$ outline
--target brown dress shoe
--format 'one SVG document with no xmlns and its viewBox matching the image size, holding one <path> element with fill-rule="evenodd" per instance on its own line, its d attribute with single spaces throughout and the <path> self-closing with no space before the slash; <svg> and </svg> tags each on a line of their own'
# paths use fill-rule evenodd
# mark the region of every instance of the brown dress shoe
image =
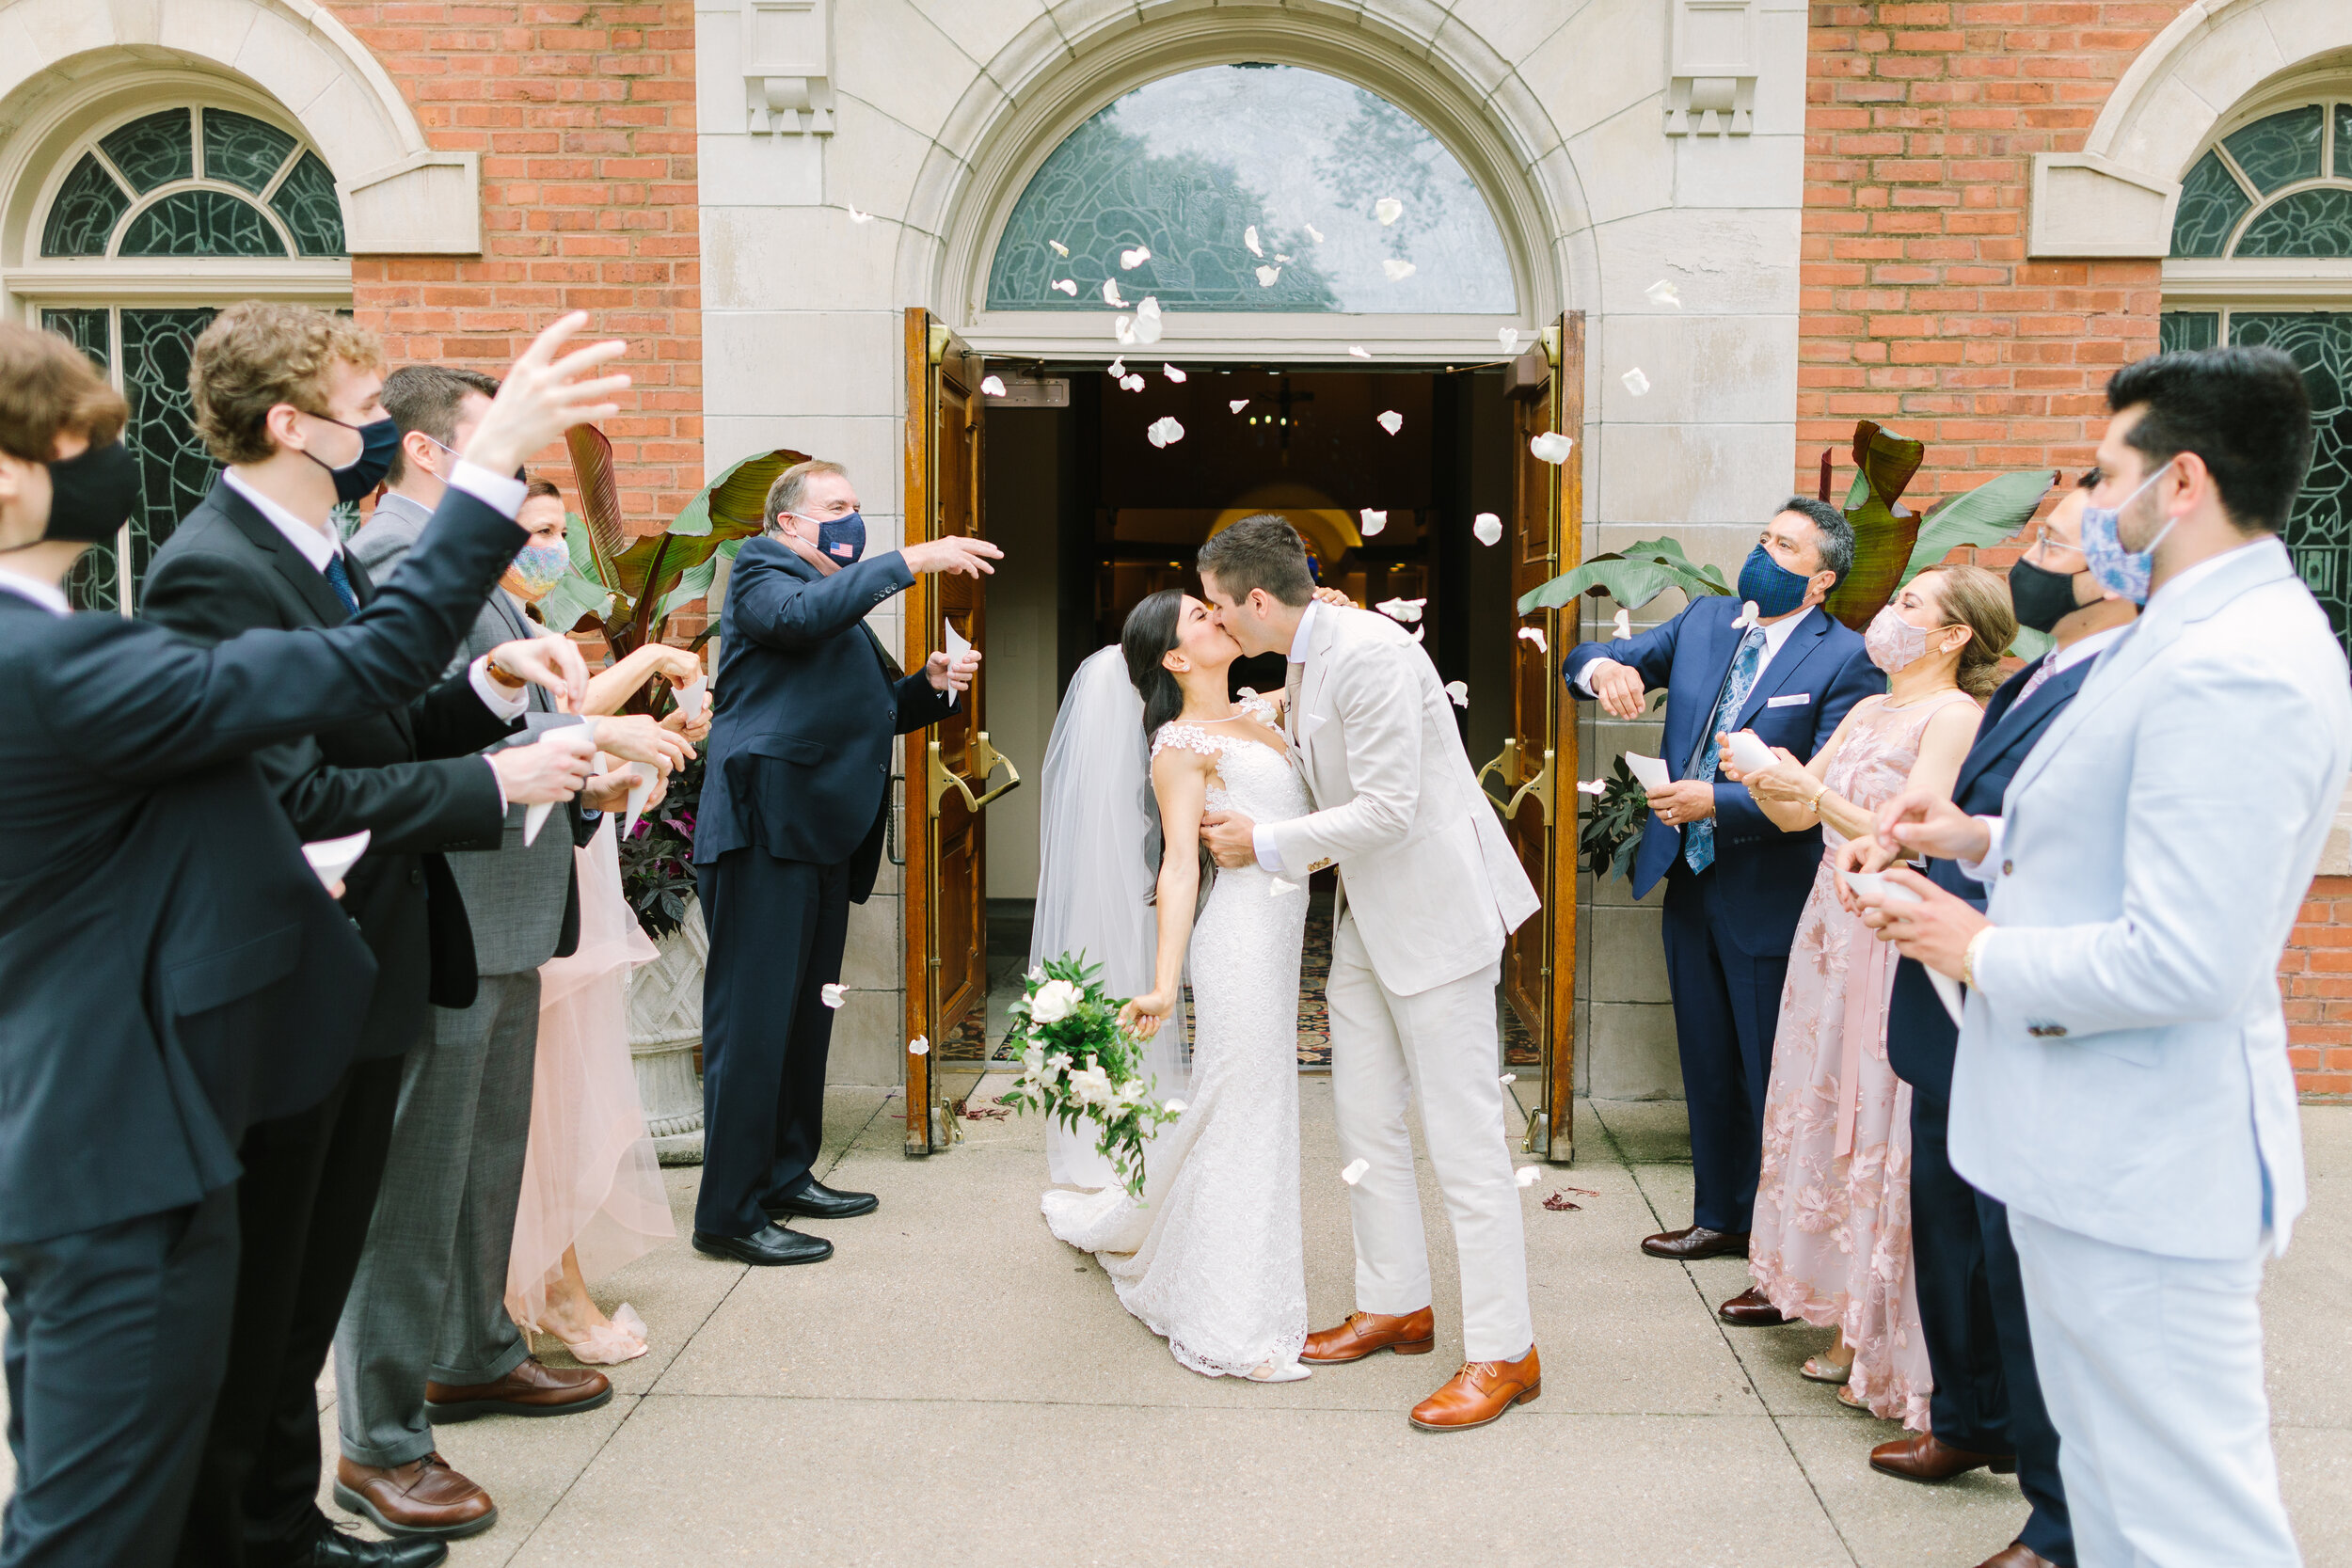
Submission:
<svg viewBox="0 0 2352 1568">
<path fill-rule="evenodd" d="M 1426 1432 L 1454 1431 L 1484 1426 L 1499 1418 L 1510 1406 L 1533 1402 L 1540 1391 L 1540 1364 L 1536 1349 L 1532 1346 L 1518 1361 L 1467 1362 L 1450 1381 L 1410 1411 L 1410 1424 Z"/>
<path fill-rule="evenodd" d="M 338 1506 L 370 1522 L 389 1535 L 454 1539 L 490 1528 L 498 1519 L 497 1506 L 481 1487 L 455 1470 L 437 1452 L 404 1465 L 388 1468 L 359 1465 L 346 1457 L 339 1459 L 333 1494 Z"/>
<path fill-rule="evenodd" d="M 1984 1454 L 1944 1444 L 1931 1433 L 1918 1433 L 1874 1447 L 1869 1457 L 1870 1467 L 1883 1473 L 1918 1481 L 1942 1481 L 1979 1468 L 1989 1468 L 1995 1474 L 2013 1474 L 2016 1469 L 2015 1456 Z"/>
<path fill-rule="evenodd" d="M 1401 1355 L 1428 1354 L 1435 1347 L 1433 1308 L 1424 1307 L 1402 1317 L 1354 1311 L 1342 1325 L 1309 1334 L 1297 1359 L 1311 1364 L 1330 1364 L 1359 1361 L 1384 1348 Z"/>
<path fill-rule="evenodd" d="M 1755 1327 L 1779 1326 L 1794 1321 L 1774 1307 L 1760 1288 L 1754 1287 L 1723 1303 L 1717 1309 L 1717 1316 L 1724 1323 L 1735 1326 Z"/>
<path fill-rule="evenodd" d="M 435 1424 L 467 1420 L 493 1414 L 539 1417 L 580 1413 L 603 1406 L 613 1397 L 609 1378 L 592 1369 L 552 1369 L 531 1357 L 527 1357 L 501 1378 L 490 1384 L 456 1386 L 428 1381 L 426 1387 L 427 1418 Z"/>
<path fill-rule="evenodd" d="M 2016 1542 L 1986 1560 L 1977 1568 L 2058 1568 L 2055 1563 L 2034 1552 L 2021 1542 Z"/>
<path fill-rule="evenodd" d="M 1675 1260 L 1691 1260 L 1725 1256 L 1747 1256 L 1750 1241 L 1748 1233 L 1722 1232 L 1694 1225 L 1679 1230 L 1664 1232 L 1647 1237 L 1641 1243 L 1642 1250 L 1650 1256 Z"/>
</svg>

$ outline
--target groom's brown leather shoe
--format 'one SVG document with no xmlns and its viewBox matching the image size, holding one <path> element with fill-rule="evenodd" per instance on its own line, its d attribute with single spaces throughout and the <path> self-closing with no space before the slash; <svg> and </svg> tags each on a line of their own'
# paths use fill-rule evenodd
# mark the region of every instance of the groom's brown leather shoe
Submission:
<svg viewBox="0 0 2352 1568">
<path fill-rule="evenodd" d="M 1356 1311 L 1340 1326 L 1309 1334 L 1297 1359 L 1307 1363 L 1330 1364 L 1359 1361 L 1385 1348 L 1404 1356 L 1430 1354 L 1435 1344 L 1433 1310 L 1427 1307 L 1401 1317 Z"/>
<path fill-rule="evenodd" d="M 1452 1380 L 1409 1413 L 1412 1425 L 1425 1431 L 1454 1431 L 1482 1426 L 1499 1418 L 1510 1406 L 1534 1401 L 1540 1393 L 1540 1362 L 1534 1346 L 1517 1361 L 1467 1362 Z"/>
<path fill-rule="evenodd" d="M 1663 1232 L 1647 1237 L 1641 1243 L 1642 1250 L 1648 1256 L 1684 1261 L 1724 1256 L 1747 1256 L 1750 1244 L 1750 1234 L 1719 1231 L 1694 1225 L 1678 1230 Z"/>
</svg>

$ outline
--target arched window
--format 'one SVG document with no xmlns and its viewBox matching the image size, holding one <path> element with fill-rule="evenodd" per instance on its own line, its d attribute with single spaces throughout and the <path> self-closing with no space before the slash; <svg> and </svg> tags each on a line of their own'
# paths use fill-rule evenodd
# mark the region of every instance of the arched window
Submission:
<svg viewBox="0 0 2352 1568">
<path fill-rule="evenodd" d="M 2316 436 L 2311 470 L 2284 535 L 2301 576 L 2327 610 L 2341 640 L 2352 650 L 2352 93 L 2315 95 L 2244 118 L 2198 158 L 2184 178 L 2167 265 L 2160 342 L 2165 350 L 2238 343 L 2269 343 L 2290 354 L 2301 369 L 2312 404 Z"/>
<path fill-rule="evenodd" d="M 994 250 L 986 296 L 989 310 L 1105 312 L 1107 282 L 1130 304 L 1151 295 L 1168 311 L 1511 315 L 1518 307 L 1512 268 L 1495 216 L 1463 164 L 1420 122 L 1379 95 L 1327 74 L 1287 65 L 1230 64 L 1189 70 L 1130 90 L 1078 127 L 1042 163 L 1014 205 Z M 1150 255 L 1131 267 L 1122 259 L 1140 247 Z"/>
<path fill-rule="evenodd" d="M 255 110 L 199 99 L 156 108 L 151 94 L 137 110 L 99 119 L 44 172 L 51 182 L 23 240 L 25 261 L 10 287 L 32 321 L 76 341 L 122 390 L 132 410 L 126 436 L 140 459 L 143 497 L 115 549 L 90 551 L 67 585 L 84 608 L 127 610 L 153 550 L 206 492 L 217 468 L 195 434 L 186 380 L 193 345 L 220 305 L 234 298 L 276 293 L 335 309 L 349 304 L 349 279 L 342 210 L 331 170 L 302 135 Z"/>
</svg>

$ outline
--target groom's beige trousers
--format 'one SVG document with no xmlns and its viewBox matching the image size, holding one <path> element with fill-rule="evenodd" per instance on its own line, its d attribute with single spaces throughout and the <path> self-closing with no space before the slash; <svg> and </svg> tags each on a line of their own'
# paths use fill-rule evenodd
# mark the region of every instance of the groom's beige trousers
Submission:
<svg viewBox="0 0 2352 1568">
<path fill-rule="evenodd" d="M 1342 1164 L 1363 1160 L 1367 1168 L 1349 1195 L 1357 1256 L 1357 1310 L 1396 1316 L 1432 1305 L 1433 1291 L 1406 1111 L 1409 1100 L 1420 1101 L 1424 1138 L 1454 1230 L 1459 1257 L 1466 1361 L 1518 1360 L 1533 1344 L 1520 1202 L 1507 1141 L 1505 1096 L 1500 1082 L 1496 1003 L 1499 959 L 1476 973 L 1406 997 L 1381 987 L 1349 912 L 1335 932 L 1327 995 L 1333 1039 L 1333 1083 Z"/>
</svg>

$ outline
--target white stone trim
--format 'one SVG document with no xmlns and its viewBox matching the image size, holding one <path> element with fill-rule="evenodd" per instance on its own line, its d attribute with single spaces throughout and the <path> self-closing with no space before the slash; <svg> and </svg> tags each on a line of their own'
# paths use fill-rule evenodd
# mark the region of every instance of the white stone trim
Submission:
<svg viewBox="0 0 2352 1568">
<path fill-rule="evenodd" d="M 2331 53 L 2352 49 L 2352 5 L 2344 0 L 2194 0 L 2143 49 L 2111 91 L 2079 154 L 2036 154 L 2026 250 L 2031 258 L 2090 257 L 2165 258 L 2169 251 L 2171 220 L 2181 178 L 2222 121 L 2249 95 Z"/>
</svg>

